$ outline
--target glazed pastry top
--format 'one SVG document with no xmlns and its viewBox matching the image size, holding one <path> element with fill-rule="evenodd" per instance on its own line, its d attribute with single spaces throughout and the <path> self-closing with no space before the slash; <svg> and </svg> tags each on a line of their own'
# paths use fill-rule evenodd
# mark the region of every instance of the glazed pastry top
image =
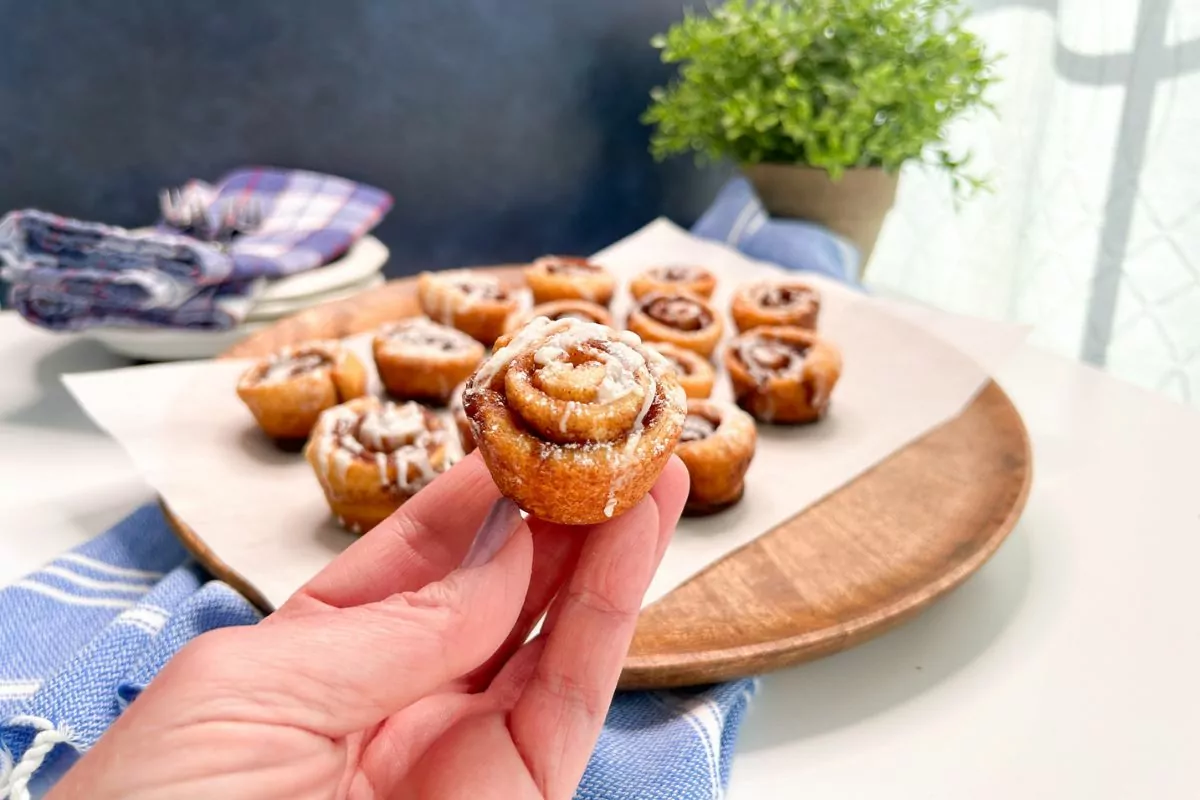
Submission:
<svg viewBox="0 0 1200 800">
<path fill-rule="evenodd" d="M 323 344 L 311 343 L 304 345 L 285 348 L 261 362 L 258 368 L 247 374 L 245 381 L 249 384 L 268 384 L 285 382 L 302 375 L 332 366 L 340 359 L 341 351 L 336 343 Z"/>
<path fill-rule="evenodd" d="M 762 383 L 773 377 L 798 377 L 802 373 L 808 345 L 796 344 L 756 334 L 740 336 L 734 345 L 735 353 L 755 381 Z"/>
<path fill-rule="evenodd" d="M 333 469 L 343 480 L 350 465 L 356 460 L 375 463 L 381 485 L 392 486 L 403 493 L 411 494 L 422 488 L 461 457 L 461 450 L 455 437 L 432 412 L 414 401 L 402 404 L 374 403 L 358 406 L 353 403 L 335 407 L 325 412 L 318 427 L 315 445 L 319 462 L 326 470 Z"/>
<path fill-rule="evenodd" d="M 536 260 L 533 266 L 540 267 L 550 274 L 567 275 L 577 275 L 592 276 L 603 272 L 603 268 L 582 258 L 578 258 L 558 256 L 546 256 Z"/>
<path fill-rule="evenodd" d="M 685 265 L 672 265 L 652 268 L 645 274 L 658 281 L 672 283 L 684 283 L 702 279 L 708 275 L 707 270 Z"/>
<path fill-rule="evenodd" d="M 685 421 L 680 439 L 681 444 L 689 442 L 700 441 L 712 436 L 717 430 L 720 425 L 704 415 L 693 413 L 689 413 Z"/>
<path fill-rule="evenodd" d="M 760 306 L 770 309 L 788 309 L 812 305 L 817 301 L 817 296 L 814 290 L 804 285 L 795 283 L 777 283 L 768 282 L 754 285 L 749 294 Z"/>
<path fill-rule="evenodd" d="M 712 324 L 713 318 L 709 310 L 697 299 L 683 295 L 657 294 L 645 295 L 639 305 L 643 313 L 660 323 L 682 331 L 690 332 L 702 330 Z"/>
<path fill-rule="evenodd" d="M 384 351 L 402 350 L 410 352 L 422 351 L 434 356 L 464 351 L 477 347 L 476 341 L 463 332 L 425 318 L 417 318 L 387 325 L 380 329 L 379 333 Z"/>
<path fill-rule="evenodd" d="M 469 301 L 488 301 L 503 300 L 508 298 L 508 294 L 497 277 L 481 274 L 467 270 L 454 270 L 439 273 L 435 273 L 435 278 L 456 291 Z"/>
</svg>

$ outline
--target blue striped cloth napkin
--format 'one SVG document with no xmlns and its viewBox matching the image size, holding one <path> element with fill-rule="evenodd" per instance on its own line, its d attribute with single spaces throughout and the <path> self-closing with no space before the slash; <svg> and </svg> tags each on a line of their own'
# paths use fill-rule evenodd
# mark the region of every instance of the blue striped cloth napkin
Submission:
<svg viewBox="0 0 1200 800">
<path fill-rule="evenodd" d="M 209 629 L 257 623 L 258 612 L 229 586 L 211 579 L 189 559 L 156 506 L 145 506 L 107 532 L 0 591 L 0 800 L 24 800 L 45 790 L 98 737 L 186 642 Z M 725 793 L 737 731 L 757 683 L 741 680 L 688 690 L 618 693 L 576 796 L 580 800 L 715 800 Z M 766 218 L 743 180 L 727 185 L 693 232 L 747 249 L 753 255 L 799 271 L 817 271 L 844 280 L 858 267 L 855 251 L 815 225 Z"/>
<path fill-rule="evenodd" d="M 177 651 L 192 638 L 213 628 L 257 623 L 260 614 L 230 586 L 210 578 L 189 559 L 157 506 L 148 504 L 100 536 L 63 555 L 36 572 L 0 590 L 0 794 L 0 798 L 20 800 L 40 794 L 96 740 Z M 676 692 L 631 692 L 618 694 L 576 797 L 590 800 L 717 799 L 729 775 L 735 735 L 755 684 L 745 680 L 712 687 Z"/>
<path fill-rule="evenodd" d="M 236 326 L 250 309 L 250 297 L 262 279 L 281 277 L 314 268 L 336 259 L 377 224 L 391 207 L 392 199 L 385 191 L 346 179 L 306 171 L 256 168 L 232 171 L 213 186 L 194 180 L 184 188 L 189 197 L 200 199 L 212 224 L 221 210 L 236 202 L 261 208 L 261 225 L 221 246 L 163 227 L 140 232 L 64 217 L 33 209 L 10 212 L 0 222 L 0 273 L 11 285 L 10 304 L 30 322 L 56 330 L 77 330 L 98 326 L 140 326 L 224 329 Z"/>
</svg>

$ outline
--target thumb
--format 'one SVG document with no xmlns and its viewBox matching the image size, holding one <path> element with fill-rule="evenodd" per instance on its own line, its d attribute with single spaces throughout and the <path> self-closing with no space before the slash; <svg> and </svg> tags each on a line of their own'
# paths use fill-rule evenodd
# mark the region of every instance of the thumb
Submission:
<svg viewBox="0 0 1200 800">
<path fill-rule="evenodd" d="M 251 628 L 229 629 L 201 637 L 181 653 L 159 680 L 169 676 L 200 698 L 193 704 L 177 696 L 174 708 L 189 708 L 204 721 L 215 719 L 291 725 L 335 738 L 368 727 L 481 665 L 504 641 L 520 613 L 530 579 L 533 549 L 530 531 L 513 502 L 501 498 L 488 514 L 461 568 L 415 592 L 395 594 L 380 601 L 349 608 L 325 608 Z"/>
</svg>

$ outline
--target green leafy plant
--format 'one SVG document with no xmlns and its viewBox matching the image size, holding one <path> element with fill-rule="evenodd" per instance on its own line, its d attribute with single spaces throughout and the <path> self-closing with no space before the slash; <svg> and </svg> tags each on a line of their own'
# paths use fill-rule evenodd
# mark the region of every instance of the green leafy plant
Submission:
<svg viewBox="0 0 1200 800">
<path fill-rule="evenodd" d="M 993 78 L 994 60 L 987 55 L 978 37 L 962 27 L 966 12 L 957 0 L 731 0 L 705 16 L 686 11 L 684 19 L 651 41 L 667 63 L 680 64 L 678 75 L 667 87 L 656 88 L 642 121 L 656 126 L 650 148 L 656 159 L 693 150 L 703 159 L 729 158 L 748 165 L 762 162 L 805 165 L 826 169 L 835 180 L 848 167 L 880 167 L 892 172 L 915 158 L 945 169 L 959 192 L 980 188 L 982 181 L 964 170 L 970 155 L 954 155 L 946 145 L 946 123 L 969 109 L 989 106 L 983 95 Z"/>
</svg>

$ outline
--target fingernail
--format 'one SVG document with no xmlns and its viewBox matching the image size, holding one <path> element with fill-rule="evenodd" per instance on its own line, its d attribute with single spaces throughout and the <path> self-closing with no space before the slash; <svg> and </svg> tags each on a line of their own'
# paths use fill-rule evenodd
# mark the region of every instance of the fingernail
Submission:
<svg viewBox="0 0 1200 800">
<path fill-rule="evenodd" d="M 489 562 L 510 538 L 516 530 L 522 520 L 518 506 L 510 500 L 502 497 L 494 503 L 476 535 L 461 565 L 462 569 L 480 566 Z"/>
</svg>

